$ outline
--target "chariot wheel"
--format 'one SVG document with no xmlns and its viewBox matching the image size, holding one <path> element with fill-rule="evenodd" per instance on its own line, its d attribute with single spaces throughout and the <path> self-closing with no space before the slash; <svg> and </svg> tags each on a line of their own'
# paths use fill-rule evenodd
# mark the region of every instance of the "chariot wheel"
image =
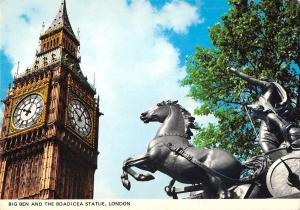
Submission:
<svg viewBox="0 0 300 210">
<path fill-rule="evenodd" d="M 269 191 L 273 197 L 287 197 L 290 195 L 300 194 L 300 151 L 294 151 L 277 160 L 271 165 L 268 171 L 266 179 L 267 186 Z"/>
</svg>

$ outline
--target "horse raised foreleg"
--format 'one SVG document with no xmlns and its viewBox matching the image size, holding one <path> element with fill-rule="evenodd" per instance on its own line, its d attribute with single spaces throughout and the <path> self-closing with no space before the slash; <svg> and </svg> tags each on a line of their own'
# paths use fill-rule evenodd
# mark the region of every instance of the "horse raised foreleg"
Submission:
<svg viewBox="0 0 300 210">
<path fill-rule="evenodd" d="M 128 190 L 130 190 L 131 186 L 131 184 L 128 178 L 128 174 L 127 171 L 123 170 L 123 173 L 121 177 L 122 183 L 124 187 Z"/>
<path fill-rule="evenodd" d="M 128 179 L 128 173 L 138 181 L 149 181 L 155 178 L 150 174 L 148 173 L 144 174 L 140 174 L 133 170 L 131 167 L 135 167 L 147 170 L 147 164 L 146 164 L 149 159 L 149 155 L 145 155 L 138 158 L 132 159 L 134 158 L 129 158 L 125 161 L 124 162 L 122 169 L 123 169 L 123 173 L 121 177 L 122 183 L 124 187 L 128 190 L 130 190 L 131 184 L 130 186 L 130 182 Z M 154 171 L 152 170 L 148 169 L 150 170 L 148 171 Z"/>
</svg>

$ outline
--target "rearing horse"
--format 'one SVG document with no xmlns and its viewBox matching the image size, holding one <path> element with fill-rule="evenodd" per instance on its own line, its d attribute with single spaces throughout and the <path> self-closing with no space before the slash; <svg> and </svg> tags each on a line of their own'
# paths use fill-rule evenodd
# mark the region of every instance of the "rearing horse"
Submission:
<svg viewBox="0 0 300 210">
<path fill-rule="evenodd" d="M 195 118 L 186 110 L 175 101 L 163 101 L 151 109 L 141 114 L 140 119 L 145 123 L 156 121 L 162 123 L 153 139 L 149 143 L 148 148 L 146 153 L 140 157 L 136 158 L 129 158 L 124 162 L 123 169 L 123 173 L 121 177 L 123 186 L 129 190 L 131 186 L 128 177 L 128 173 L 138 181 L 148 181 L 155 178 L 149 173 L 141 174 L 134 171 L 131 167 L 136 167 L 140 169 L 148 171 L 152 173 L 159 171 L 173 178 L 168 187 L 173 185 L 175 180 L 185 184 L 201 185 L 204 198 L 224 198 L 228 197 L 228 188 L 234 183 L 229 180 L 239 180 L 243 166 L 234 156 L 223 150 L 217 149 L 197 148 L 190 144 L 188 140 L 192 136 L 191 128 L 195 128 L 194 121 Z"/>
</svg>

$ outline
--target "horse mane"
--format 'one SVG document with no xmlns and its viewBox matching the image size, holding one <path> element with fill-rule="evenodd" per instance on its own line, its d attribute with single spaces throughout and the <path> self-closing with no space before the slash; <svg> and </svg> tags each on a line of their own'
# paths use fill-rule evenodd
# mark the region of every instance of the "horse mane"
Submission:
<svg viewBox="0 0 300 210">
<path fill-rule="evenodd" d="M 179 108 L 183 115 L 184 120 L 185 124 L 185 136 L 187 139 L 191 139 L 191 136 L 193 136 L 193 133 L 191 129 L 199 129 L 197 125 L 194 123 L 195 119 L 191 114 L 191 113 L 184 108 L 179 104 L 177 100 L 176 101 L 166 100 L 168 101 L 163 101 L 157 104 L 157 106 L 173 105 Z"/>
</svg>

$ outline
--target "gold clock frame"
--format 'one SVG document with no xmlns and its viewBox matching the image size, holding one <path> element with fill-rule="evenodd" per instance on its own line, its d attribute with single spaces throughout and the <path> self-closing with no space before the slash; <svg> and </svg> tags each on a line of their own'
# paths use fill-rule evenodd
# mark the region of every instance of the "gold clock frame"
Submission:
<svg viewBox="0 0 300 210">
<path fill-rule="evenodd" d="M 43 88 L 32 91 L 31 91 L 24 94 L 18 96 L 14 98 L 12 98 L 12 106 L 11 110 L 12 110 L 10 118 L 9 132 L 8 133 L 9 135 L 13 135 L 18 133 L 28 132 L 26 131 L 31 130 L 41 126 L 44 125 L 46 118 L 46 111 L 47 107 L 46 107 L 48 95 L 48 88 Z M 20 103 L 23 100 L 27 97 L 34 94 L 39 95 L 40 95 L 42 99 L 43 103 L 43 109 L 41 114 L 36 122 L 31 126 L 26 128 L 20 129 L 16 128 L 13 121 L 13 116 L 17 107 Z"/>
</svg>

